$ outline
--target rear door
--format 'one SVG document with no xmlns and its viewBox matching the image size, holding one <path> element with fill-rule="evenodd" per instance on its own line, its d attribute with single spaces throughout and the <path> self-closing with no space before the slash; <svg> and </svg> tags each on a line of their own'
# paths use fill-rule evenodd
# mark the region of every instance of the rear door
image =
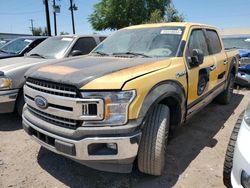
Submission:
<svg viewBox="0 0 250 188">
<path fill-rule="evenodd" d="M 216 68 L 217 82 L 218 85 L 226 80 L 226 72 L 228 67 L 228 63 L 226 54 L 222 48 L 223 45 L 222 44 L 219 36 L 216 30 L 208 29 L 206 29 L 206 34 L 209 44 L 210 51 L 210 55 L 212 55 L 213 56 Z"/>
</svg>

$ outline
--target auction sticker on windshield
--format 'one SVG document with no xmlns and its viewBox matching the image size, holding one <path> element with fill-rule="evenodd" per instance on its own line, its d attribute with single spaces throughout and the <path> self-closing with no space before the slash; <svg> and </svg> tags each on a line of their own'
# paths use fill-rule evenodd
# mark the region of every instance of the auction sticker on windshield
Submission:
<svg viewBox="0 0 250 188">
<path fill-rule="evenodd" d="M 32 40 L 26 39 L 23 41 L 30 43 L 32 42 Z"/>
<path fill-rule="evenodd" d="M 182 30 L 180 29 L 176 29 L 178 30 L 161 30 L 161 32 L 159 33 L 164 34 L 168 34 L 177 35 L 181 35 L 182 34 Z"/>
<path fill-rule="evenodd" d="M 63 38 L 60 40 L 65 41 L 72 41 L 74 39 L 70 38 Z"/>
</svg>

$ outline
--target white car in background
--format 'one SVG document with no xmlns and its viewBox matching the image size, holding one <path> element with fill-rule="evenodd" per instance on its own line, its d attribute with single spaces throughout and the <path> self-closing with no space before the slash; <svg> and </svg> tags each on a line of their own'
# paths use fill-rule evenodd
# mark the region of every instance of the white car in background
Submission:
<svg viewBox="0 0 250 188">
<path fill-rule="evenodd" d="M 227 187 L 240 188 L 250 188 L 250 102 L 247 108 L 244 113 L 241 114 L 235 126 L 230 139 L 227 150 L 225 160 L 223 177 L 224 183 Z"/>
</svg>

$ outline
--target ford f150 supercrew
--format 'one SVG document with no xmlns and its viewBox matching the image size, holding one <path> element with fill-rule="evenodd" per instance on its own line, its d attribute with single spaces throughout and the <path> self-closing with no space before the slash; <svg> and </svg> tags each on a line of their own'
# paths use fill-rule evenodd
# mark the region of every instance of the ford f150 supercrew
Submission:
<svg viewBox="0 0 250 188">
<path fill-rule="evenodd" d="M 169 133 L 214 99 L 223 104 L 229 103 L 232 96 L 234 79 L 238 68 L 238 50 L 225 51 L 220 37 L 216 28 L 207 25 L 188 23 L 161 23 L 132 26 L 119 30 L 99 45 L 88 56 L 71 58 L 64 60 L 60 60 L 46 66 L 40 66 L 29 70 L 26 74 L 26 83 L 24 87 L 25 103 L 23 114 L 23 128 L 35 140 L 47 149 L 70 158 L 95 169 L 116 172 L 130 172 L 136 158 L 138 161 L 138 167 L 141 172 L 153 175 L 161 175 L 164 169 L 166 154 L 166 147 L 169 137 Z"/>
</svg>

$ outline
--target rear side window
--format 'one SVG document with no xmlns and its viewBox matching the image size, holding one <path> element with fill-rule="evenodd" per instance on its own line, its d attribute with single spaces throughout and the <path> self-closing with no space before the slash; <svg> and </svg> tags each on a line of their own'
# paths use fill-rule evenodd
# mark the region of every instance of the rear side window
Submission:
<svg viewBox="0 0 250 188">
<path fill-rule="evenodd" d="M 40 39 L 37 39 L 30 45 L 31 49 L 30 50 L 34 48 L 38 45 L 43 41 L 46 39 L 44 38 Z"/>
<path fill-rule="evenodd" d="M 73 48 L 72 47 L 72 51 L 77 50 L 81 51 L 83 54 L 87 54 L 91 52 L 96 46 L 97 45 L 95 40 L 93 39 L 95 38 L 89 37 L 86 37 L 78 39 Z"/>
<path fill-rule="evenodd" d="M 206 39 L 204 33 L 201 29 L 196 29 L 194 30 L 193 30 L 190 36 L 188 45 L 188 49 L 189 55 L 192 55 L 192 51 L 195 49 L 197 49 L 202 50 L 202 51 L 204 55 L 205 56 L 209 55 L 208 47 Z"/>
<path fill-rule="evenodd" d="M 100 42 L 101 42 L 107 38 L 105 37 L 99 37 Z"/>
<path fill-rule="evenodd" d="M 222 46 L 218 35 L 216 31 L 212 30 L 207 30 L 206 33 L 207 33 L 207 37 L 209 41 L 210 46 L 212 54 L 220 53 L 222 50 Z"/>
</svg>

